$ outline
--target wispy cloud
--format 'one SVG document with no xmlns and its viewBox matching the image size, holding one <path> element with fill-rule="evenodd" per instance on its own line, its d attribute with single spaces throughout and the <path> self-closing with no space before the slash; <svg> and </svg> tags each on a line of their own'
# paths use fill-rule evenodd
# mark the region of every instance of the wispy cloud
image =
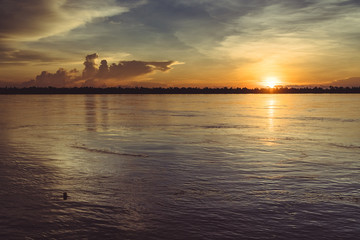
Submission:
<svg viewBox="0 0 360 240">
<path fill-rule="evenodd" d="M 87 1 L 81 0 L 77 1 L 53 0 L 19 0 L 17 1 L 1 1 L 0 16 L 0 25 L 1 33 L 0 37 L 3 39 L 20 40 L 24 40 L 37 39 L 57 34 L 71 30 L 91 21 L 96 18 L 112 16 L 129 10 L 125 7 L 119 6 L 114 0 L 92 1 Z"/>
</svg>

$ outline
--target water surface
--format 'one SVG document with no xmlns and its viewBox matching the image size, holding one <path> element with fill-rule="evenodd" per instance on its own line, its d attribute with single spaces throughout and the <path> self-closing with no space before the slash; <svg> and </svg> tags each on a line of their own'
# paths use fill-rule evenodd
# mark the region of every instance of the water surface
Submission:
<svg viewBox="0 0 360 240">
<path fill-rule="evenodd" d="M 304 95 L 268 95 L 0 95 L 0 102 L 0 239 L 97 239 L 101 238 L 120 239 L 354 239 L 360 235 L 360 95 Z M 70 196 L 65 202 L 62 198 L 63 191 Z"/>
</svg>

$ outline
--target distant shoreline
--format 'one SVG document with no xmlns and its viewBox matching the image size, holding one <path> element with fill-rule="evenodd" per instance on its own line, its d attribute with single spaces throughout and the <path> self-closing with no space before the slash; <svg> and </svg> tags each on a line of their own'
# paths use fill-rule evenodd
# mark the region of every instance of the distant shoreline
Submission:
<svg viewBox="0 0 360 240">
<path fill-rule="evenodd" d="M 256 88 L 252 89 L 244 88 L 188 88 L 147 88 L 142 87 L 126 88 L 119 87 L 105 88 L 94 88 L 90 87 L 74 88 L 60 88 L 48 87 L 44 88 L 40 87 L 19 88 L 10 87 L 8 88 L 0 88 L 0 95 L 13 94 L 334 94 L 332 93 L 341 94 L 347 94 L 360 93 L 360 87 L 333 87 L 331 86 L 327 88 L 314 87 L 316 88 Z"/>
</svg>

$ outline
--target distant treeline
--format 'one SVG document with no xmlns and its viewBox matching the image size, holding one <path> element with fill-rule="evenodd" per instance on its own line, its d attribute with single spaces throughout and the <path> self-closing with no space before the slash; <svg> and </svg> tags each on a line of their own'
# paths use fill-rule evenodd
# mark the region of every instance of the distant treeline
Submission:
<svg viewBox="0 0 360 240">
<path fill-rule="evenodd" d="M 226 88 L 228 87 L 220 88 L 181 88 L 174 87 L 166 88 L 146 88 L 142 87 L 126 88 L 121 87 L 99 88 L 88 87 L 74 88 L 56 88 L 52 87 L 44 88 L 35 87 L 23 88 L 18 88 L 12 87 L 0 88 L 0 94 L 301 94 L 314 93 L 318 94 L 327 93 L 360 93 L 360 87 L 333 87 L 331 86 L 327 88 L 316 87 L 312 88 L 289 88 L 285 87 L 277 88 L 256 88 L 252 89 L 244 88 Z"/>
</svg>

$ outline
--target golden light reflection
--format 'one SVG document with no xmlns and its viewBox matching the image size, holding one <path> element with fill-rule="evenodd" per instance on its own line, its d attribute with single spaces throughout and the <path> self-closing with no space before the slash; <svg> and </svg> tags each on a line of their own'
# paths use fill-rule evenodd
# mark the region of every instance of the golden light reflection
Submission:
<svg viewBox="0 0 360 240">
<path fill-rule="evenodd" d="M 275 109 L 274 111 L 276 101 L 274 100 L 276 99 L 269 99 L 267 103 L 268 104 L 267 108 L 268 110 L 267 115 L 268 113 L 268 120 L 269 130 L 273 130 L 274 124 L 274 119 Z"/>
<path fill-rule="evenodd" d="M 275 112 L 277 102 L 275 98 L 271 96 L 266 102 L 267 113 L 268 121 L 268 129 L 270 132 L 274 132 L 274 120 L 276 112 L 276 110 Z M 274 139 L 271 139 L 271 138 L 266 141 L 265 145 L 270 146 L 272 146 L 276 144 L 274 140 Z"/>
</svg>

